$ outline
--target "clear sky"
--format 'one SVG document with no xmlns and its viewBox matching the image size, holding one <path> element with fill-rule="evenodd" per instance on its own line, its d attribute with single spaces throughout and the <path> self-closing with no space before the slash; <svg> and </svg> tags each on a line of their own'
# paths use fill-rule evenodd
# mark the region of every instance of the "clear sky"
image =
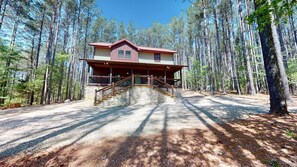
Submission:
<svg viewBox="0 0 297 167">
<path fill-rule="evenodd" d="M 142 27 L 146 28 L 150 26 L 154 22 L 159 22 L 163 24 L 167 24 L 173 16 L 178 16 L 182 12 L 186 13 L 186 11 L 190 4 L 188 1 L 183 2 L 183 0 L 97 0 L 97 7 L 103 11 L 102 15 L 108 19 L 114 18 L 117 22 L 123 21 L 127 26 L 130 19 L 135 23 L 136 27 Z"/>
</svg>

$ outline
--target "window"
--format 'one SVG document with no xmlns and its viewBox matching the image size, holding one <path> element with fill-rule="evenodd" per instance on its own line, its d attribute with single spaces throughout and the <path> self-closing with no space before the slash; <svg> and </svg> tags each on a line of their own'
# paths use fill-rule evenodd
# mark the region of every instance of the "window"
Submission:
<svg viewBox="0 0 297 167">
<path fill-rule="evenodd" d="M 127 59 L 131 59 L 131 51 L 130 50 L 126 50 L 125 57 Z"/>
<path fill-rule="evenodd" d="M 124 57 L 124 50 L 118 50 L 118 58 L 119 58 L 123 59 Z"/>
<path fill-rule="evenodd" d="M 159 54 L 154 54 L 154 61 L 156 62 L 160 62 L 161 60 L 161 55 Z"/>
</svg>

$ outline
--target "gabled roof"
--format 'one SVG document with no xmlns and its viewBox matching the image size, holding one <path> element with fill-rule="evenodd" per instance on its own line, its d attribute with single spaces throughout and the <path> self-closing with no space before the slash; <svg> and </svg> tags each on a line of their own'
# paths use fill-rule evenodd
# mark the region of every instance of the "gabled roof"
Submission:
<svg viewBox="0 0 297 167">
<path fill-rule="evenodd" d="M 138 46 L 129 41 L 130 40 L 124 39 L 122 39 L 114 43 L 100 43 L 102 42 L 96 43 L 89 43 L 90 46 L 93 46 L 98 48 L 102 48 L 109 49 L 119 44 L 127 42 L 125 43 L 127 43 L 135 48 L 140 52 L 144 52 L 161 53 L 167 53 L 172 54 L 177 52 L 172 50 L 161 48 L 154 48 L 150 47 Z"/>
<path fill-rule="evenodd" d="M 125 42 L 129 44 L 135 48 L 137 49 L 135 50 L 139 50 L 137 51 L 141 50 L 137 47 L 139 46 L 137 46 L 128 40 L 126 39 L 122 39 L 114 43 L 109 46 L 111 48 L 119 44 L 124 43 L 125 43 Z"/>
</svg>

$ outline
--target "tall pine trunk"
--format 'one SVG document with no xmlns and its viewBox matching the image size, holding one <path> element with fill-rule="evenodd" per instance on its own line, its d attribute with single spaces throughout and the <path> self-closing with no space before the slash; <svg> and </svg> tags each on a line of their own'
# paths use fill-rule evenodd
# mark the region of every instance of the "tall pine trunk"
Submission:
<svg viewBox="0 0 297 167">
<path fill-rule="evenodd" d="M 35 38 L 35 32 L 32 36 L 32 44 L 31 48 L 30 61 L 30 78 L 31 82 L 35 82 L 34 81 L 36 77 L 35 76 L 35 69 L 34 58 L 34 54 Z M 31 106 L 32 105 L 34 100 L 34 90 L 35 84 L 33 84 L 31 93 L 29 97 L 30 98 L 29 102 Z"/>
<path fill-rule="evenodd" d="M 293 38 L 295 49 L 295 54 L 297 54 L 297 31 L 295 27 L 294 21 L 292 16 L 289 16 L 289 22 L 291 27 L 291 31 L 293 31 Z"/>
<path fill-rule="evenodd" d="M 213 72 L 211 60 L 211 55 L 209 41 L 210 43 L 209 39 L 209 35 L 207 22 L 206 13 L 206 8 L 205 1 L 201 2 L 203 3 L 203 11 L 204 27 L 204 36 L 205 52 L 207 53 L 205 53 L 207 61 L 208 67 L 209 76 L 210 92 L 212 96 L 214 93 L 214 86 L 213 82 L 214 80 L 213 76 Z"/>
<path fill-rule="evenodd" d="M 83 61 L 82 72 L 81 80 L 80 95 L 80 99 L 84 98 L 84 94 L 86 81 L 86 63 L 87 62 Z M 83 58 L 86 59 L 87 57 L 87 41 L 89 28 L 90 14 L 90 8 L 88 8 L 88 12 L 87 16 L 86 25 L 84 44 L 84 53 Z"/>
<path fill-rule="evenodd" d="M 2 26 L 4 19 L 7 7 L 8 3 L 9 5 L 10 0 L 5 0 L 4 6 L 2 10 L 2 2 L 3 4 L 2 0 L 1 1 L 1 6 L 0 10 L 2 11 L 0 21 L 0 31 L 2 28 Z"/>
<path fill-rule="evenodd" d="M 247 51 L 247 45 L 245 35 L 245 31 L 243 19 L 242 12 L 242 0 L 240 0 L 238 1 L 239 19 L 239 24 L 240 36 L 242 48 L 242 53 L 244 57 L 245 61 L 245 63 L 247 70 L 246 72 L 247 74 L 248 87 L 247 88 L 248 92 L 250 95 L 254 95 L 256 94 L 254 84 L 253 78 L 251 65 L 250 61 L 250 57 Z"/>
<path fill-rule="evenodd" d="M 271 114 L 282 115 L 288 114 L 286 99 L 284 86 L 282 81 L 281 72 L 282 68 L 279 63 L 282 60 L 278 59 L 281 58 L 277 50 L 277 44 L 274 39 L 277 39 L 277 34 L 274 23 L 273 18 L 270 24 L 266 24 L 263 28 L 261 32 L 260 30 L 259 32 L 261 43 L 265 69 L 268 86 L 269 91 L 270 95 L 270 112 Z M 255 1 L 255 6 L 256 10 L 262 6 L 265 2 L 266 1 Z"/>
<path fill-rule="evenodd" d="M 227 16 L 226 18 L 226 22 L 228 23 L 227 30 L 228 40 L 229 48 L 231 56 L 231 63 L 233 71 L 233 77 L 235 78 L 231 78 L 234 80 L 235 87 L 237 92 L 237 94 L 241 94 L 240 84 L 239 80 L 238 75 L 236 64 L 236 57 L 234 49 L 234 45 L 232 43 L 232 38 L 234 42 L 234 35 L 235 37 L 233 30 L 232 33 L 230 29 L 233 29 L 233 25 L 232 21 L 229 20 Z M 232 19 L 233 17 L 233 12 L 232 7 L 233 9 L 232 1 L 230 0 L 231 16 Z"/>
<path fill-rule="evenodd" d="M 78 9 L 76 20 L 76 22 L 74 26 L 73 25 L 74 31 L 73 36 L 72 53 L 71 68 L 71 72 L 69 80 L 70 80 L 69 87 L 69 97 L 72 101 L 73 100 L 75 99 L 76 85 L 76 76 L 77 68 L 78 50 L 78 41 L 80 26 L 80 22 L 81 8 L 82 0 L 79 0 Z"/>
<path fill-rule="evenodd" d="M 218 64 L 217 62 L 218 68 L 218 72 L 223 74 L 221 76 L 221 87 L 223 91 L 223 93 L 225 93 L 225 89 L 224 86 L 225 88 L 224 77 L 224 71 L 222 72 L 222 68 L 224 68 L 223 65 L 224 65 L 222 60 L 222 56 L 220 40 L 219 26 L 218 23 L 217 10 L 215 8 L 215 4 L 216 3 L 212 2 L 212 8 L 214 16 L 215 22 L 216 41 L 217 51 L 217 58 Z"/>
<path fill-rule="evenodd" d="M 61 4 L 58 4 L 58 7 L 59 5 L 58 9 L 57 13 L 59 13 L 57 19 L 58 21 L 57 22 L 55 35 L 55 39 L 53 45 L 53 56 L 51 62 L 50 74 L 49 85 L 47 101 L 47 104 L 50 104 L 51 100 L 52 86 L 52 82 L 53 72 L 54 68 L 53 70 L 55 63 L 56 51 L 58 38 L 59 32 L 60 20 L 61 10 Z"/>
<path fill-rule="evenodd" d="M 48 91 L 48 83 L 49 67 L 53 51 L 54 32 L 54 26 L 56 21 L 57 13 L 58 1 L 55 1 L 53 8 L 53 12 L 51 17 L 51 21 L 49 31 L 48 42 L 47 46 L 46 59 L 46 69 L 44 75 L 44 79 L 43 84 L 41 97 L 40 102 L 40 104 L 42 104 L 46 103 L 46 99 Z"/>
<path fill-rule="evenodd" d="M 41 46 L 42 36 L 44 23 L 45 13 L 45 9 L 43 6 L 42 11 L 42 18 L 41 20 L 39 33 L 38 42 L 36 56 L 35 68 L 35 72 L 34 76 L 36 79 L 36 71 L 39 65 L 39 58 Z M 30 104 L 31 106 L 34 102 L 34 96 L 35 94 L 34 89 L 33 89 L 31 93 L 31 97 Z M 33 86 L 34 87 L 35 83 Z"/>
<path fill-rule="evenodd" d="M 57 97 L 58 95 L 57 99 L 59 103 L 60 102 L 63 100 L 62 93 L 62 89 L 64 77 L 64 73 L 65 63 L 64 61 L 61 62 L 60 73 L 60 78 L 59 83 Z"/>
<path fill-rule="evenodd" d="M 276 53 L 278 66 L 280 74 L 282 84 L 282 88 L 283 87 L 286 100 L 291 100 L 291 98 L 289 88 L 288 80 L 284 66 L 282 53 L 281 52 L 280 44 L 278 35 L 275 21 L 274 20 L 274 16 L 271 12 L 270 16 L 271 18 L 271 27 L 273 40 Z M 270 3 L 270 0 L 267 1 Z"/>
</svg>

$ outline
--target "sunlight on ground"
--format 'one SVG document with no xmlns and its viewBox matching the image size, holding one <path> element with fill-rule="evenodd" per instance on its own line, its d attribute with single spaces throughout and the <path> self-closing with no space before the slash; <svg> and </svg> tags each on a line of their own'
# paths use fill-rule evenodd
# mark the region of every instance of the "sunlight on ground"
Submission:
<svg viewBox="0 0 297 167">
<path fill-rule="evenodd" d="M 165 104 L 154 106 L 135 106 L 103 110 L 98 110 L 94 108 L 79 110 L 80 104 L 74 104 L 76 111 L 61 105 L 62 111 L 56 108 L 53 115 L 51 109 L 41 114 L 41 119 L 47 116 L 47 112 L 52 114 L 50 119 L 63 120 L 70 119 L 65 122 L 56 122 L 60 129 L 42 133 L 43 136 L 31 139 L 18 132 L 18 138 L 12 136 L 5 138 L 8 142 L 0 144 L 0 149 L 5 150 L 0 155 L 8 152 L 8 150 L 22 149 L 26 152 L 20 152 L 15 156 L 6 157 L 0 161 L 0 166 L 131 166 L 260 166 L 296 166 L 297 162 L 297 113 L 284 117 L 275 117 L 267 114 L 268 107 L 267 102 L 267 96 L 263 95 L 256 98 L 247 97 L 236 98 L 232 95 L 211 97 L 193 93 L 186 92 L 183 99 L 174 104 Z M 34 116 L 30 123 L 30 112 L 25 114 L 26 118 L 23 124 L 18 124 L 18 129 L 25 125 L 40 127 L 48 120 L 44 119 L 39 124 Z M 8 122 L 20 120 L 21 119 L 10 114 L 9 118 L 1 118 L 3 126 L 14 130 Z M 23 146 L 30 148 L 34 141 L 39 143 L 36 147 L 42 151 L 28 152 Z M 51 146 L 54 142 L 59 144 L 50 150 L 40 146 Z M 19 137 L 21 140 L 16 144 Z M 6 150 L 2 148 L 11 148 Z"/>
</svg>

